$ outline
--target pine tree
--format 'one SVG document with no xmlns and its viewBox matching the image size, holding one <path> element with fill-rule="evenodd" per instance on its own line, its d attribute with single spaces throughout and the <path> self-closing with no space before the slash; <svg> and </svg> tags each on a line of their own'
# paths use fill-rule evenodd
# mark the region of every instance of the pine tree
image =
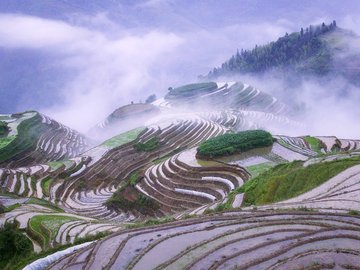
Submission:
<svg viewBox="0 0 360 270">
<path fill-rule="evenodd" d="M 208 78 L 212 78 L 229 73 L 236 73 L 261 72 L 273 67 L 286 68 L 290 65 L 295 68 L 299 63 L 305 59 L 312 58 L 315 60 L 310 64 L 315 66 L 308 69 L 311 70 L 315 70 L 320 73 L 325 73 L 329 65 L 331 55 L 321 39 L 316 38 L 320 35 L 326 33 L 335 29 L 336 22 L 334 20 L 331 24 L 327 25 L 323 23 L 317 26 L 310 26 L 305 29 L 301 27 L 300 31 L 290 34 L 287 33 L 276 41 L 263 46 L 256 45 L 252 50 L 242 50 L 237 49 L 235 54 L 227 61 L 222 64 L 220 68 L 215 68 L 208 74 Z"/>
</svg>

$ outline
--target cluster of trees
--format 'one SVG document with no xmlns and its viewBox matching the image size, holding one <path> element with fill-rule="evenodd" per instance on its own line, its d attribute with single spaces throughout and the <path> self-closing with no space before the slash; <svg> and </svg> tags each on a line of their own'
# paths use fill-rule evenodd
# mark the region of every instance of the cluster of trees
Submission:
<svg viewBox="0 0 360 270">
<path fill-rule="evenodd" d="M 291 34 L 286 33 L 285 36 L 281 37 L 276 41 L 263 46 L 257 46 L 251 50 L 237 50 L 237 53 L 224 63 L 219 68 L 215 68 L 208 73 L 208 78 L 215 78 L 222 75 L 227 75 L 239 73 L 253 73 L 262 72 L 274 67 L 285 67 L 294 66 L 296 71 L 314 71 L 319 74 L 324 74 L 328 72 L 331 66 L 331 53 L 325 42 L 320 38 L 323 34 L 331 32 L 336 29 L 336 20 L 328 25 L 324 23 L 317 26 L 310 26 L 305 29 L 301 28 L 300 32 L 295 32 Z M 309 60 L 305 65 L 303 60 Z"/>
<path fill-rule="evenodd" d="M 197 156 L 201 158 L 210 158 L 229 155 L 247 151 L 256 148 L 266 147 L 272 145 L 274 140 L 271 134 L 263 130 L 248 130 L 237 133 L 229 133 L 212 138 L 200 144 L 200 145 L 197 149 Z"/>
</svg>

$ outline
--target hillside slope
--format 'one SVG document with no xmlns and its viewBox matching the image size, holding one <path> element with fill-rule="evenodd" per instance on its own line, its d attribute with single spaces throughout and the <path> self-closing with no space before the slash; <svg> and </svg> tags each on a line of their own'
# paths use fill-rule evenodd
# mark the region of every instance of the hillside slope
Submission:
<svg viewBox="0 0 360 270">
<path fill-rule="evenodd" d="M 13 222 L 15 232 L 26 236 L 32 243 L 30 254 L 12 257 L 2 262 L 6 269 L 167 269 L 230 269 L 236 266 L 247 269 L 281 269 L 294 269 L 294 264 L 306 269 L 314 265 L 335 265 L 353 270 L 359 260 L 359 210 L 360 140 L 341 139 L 333 136 L 306 136 L 292 137 L 280 134 L 291 128 L 301 127 L 303 123 L 292 120 L 286 105 L 269 95 L 243 82 L 224 82 L 194 83 L 169 89 L 169 94 L 151 104 L 135 104 L 122 107 L 115 111 L 103 126 L 104 130 L 130 123 L 138 126 L 137 118 L 144 118 L 140 126 L 117 135 L 86 151 L 88 141 L 82 135 L 37 112 L 29 112 L 0 116 L 2 131 L 0 135 L 0 156 L 7 154 L 6 160 L 0 164 L 0 238 L 3 234 L 1 224 Z M 239 150 L 234 154 L 205 159 L 197 154 L 197 147 L 210 142 L 221 151 L 236 142 Z M 267 129 L 266 138 L 272 143 L 252 144 L 238 131 Z M 251 131 L 253 141 L 259 142 L 265 132 Z M 242 141 L 218 139 L 233 137 L 230 133 L 241 135 Z"/>
<path fill-rule="evenodd" d="M 328 25 L 324 24 L 316 26 L 311 25 L 305 29 L 301 28 L 300 32 L 287 33 L 275 41 L 268 44 L 256 47 L 250 50 L 242 50 L 233 55 L 219 67 L 214 69 L 208 73 L 207 78 L 212 79 L 222 76 L 226 76 L 250 74 L 258 75 L 271 71 L 280 71 L 286 79 L 290 76 L 321 77 L 328 75 L 342 75 L 352 84 L 359 85 L 360 81 L 360 55 L 355 47 L 352 43 L 360 40 L 353 32 L 341 28 L 337 26 L 335 20 Z"/>
<path fill-rule="evenodd" d="M 149 103 L 132 103 L 118 108 L 114 111 L 101 122 L 97 124 L 97 125 L 90 129 L 89 134 L 92 137 L 96 139 L 102 139 L 109 138 L 118 134 L 144 125 L 146 121 L 160 113 L 160 109 L 156 106 Z"/>
<path fill-rule="evenodd" d="M 88 147 L 89 143 L 86 137 L 54 120 L 42 114 L 35 111 L 28 111 L 30 112 L 19 113 L 8 115 L 0 115 L 1 123 L 6 123 L 8 132 L 0 137 L 0 167 L 14 168 L 22 166 L 29 166 L 48 161 L 55 161 L 68 158 L 72 158 L 78 155 Z"/>
</svg>

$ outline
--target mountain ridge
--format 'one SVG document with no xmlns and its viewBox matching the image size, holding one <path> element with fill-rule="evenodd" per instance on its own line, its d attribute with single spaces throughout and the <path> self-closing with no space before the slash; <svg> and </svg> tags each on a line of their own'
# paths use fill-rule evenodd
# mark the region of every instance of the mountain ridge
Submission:
<svg viewBox="0 0 360 270">
<path fill-rule="evenodd" d="M 283 74 L 279 76 L 288 79 L 294 76 L 304 78 L 310 77 L 317 78 L 321 78 L 331 75 L 341 75 L 354 85 L 360 85 L 360 73 L 358 68 L 360 61 L 360 55 L 350 46 L 348 41 L 360 39 L 354 33 L 348 30 L 338 27 L 335 20 L 327 26 L 324 22 L 320 25 L 303 28 L 298 32 L 288 33 L 274 41 L 264 45 L 258 46 L 250 50 L 239 50 L 219 67 L 212 70 L 205 76 L 200 76 L 201 79 L 215 79 L 223 76 L 228 77 L 236 75 L 262 75 L 268 72 L 279 72 Z"/>
</svg>

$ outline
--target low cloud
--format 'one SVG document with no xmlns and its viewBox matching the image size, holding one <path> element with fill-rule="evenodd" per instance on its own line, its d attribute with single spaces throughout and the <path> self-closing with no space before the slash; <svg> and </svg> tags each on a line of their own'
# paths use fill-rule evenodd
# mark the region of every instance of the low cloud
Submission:
<svg viewBox="0 0 360 270">
<path fill-rule="evenodd" d="M 234 24 L 229 26 L 209 29 L 198 27 L 180 31 L 174 31 L 145 28 L 124 29 L 121 25 L 111 21 L 104 13 L 93 16 L 79 16 L 66 22 L 16 14 L 0 14 L 0 38 L 2 47 L 14 49 L 29 49 L 46 53 L 47 57 L 54 60 L 54 65 L 73 71 L 73 77 L 60 89 L 60 99 L 55 106 L 50 107 L 42 105 L 37 109 L 66 124 L 83 132 L 102 120 L 116 108 L 132 101 L 144 100 L 148 94 L 155 93 L 159 96 L 163 95 L 168 87 L 184 84 L 195 80 L 199 74 L 204 74 L 212 67 L 218 65 L 238 48 L 249 48 L 254 45 L 267 42 L 284 33 L 287 29 L 284 22 L 273 24 L 246 24 L 240 25 Z M 39 78 L 29 78 L 29 80 L 43 80 Z"/>
<path fill-rule="evenodd" d="M 175 34 L 156 31 L 147 32 L 141 35 L 120 32 L 118 36 L 110 38 L 103 33 L 63 22 L 26 16 L 14 15 L 0 15 L 0 38 L 2 47 L 35 49 L 45 51 L 52 55 L 61 56 L 57 64 L 72 70 L 77 73 L 72 80 L 66 83 L 65 87 L 60 90 L 62 98 L 58 105 L 50 108 L 43 108 L 43 112 L 62 122 L 85 132 L 90 127 L 103 119 L 117 107 L 132 100 L 136 100 L 142 97 L 141 93 L 147 87 L 154 85 L 157 78 L 153 76 L 157 69 L 157 64 L 183 42 L 181 38 Z"/>
<path fill-rule="evenodd" d="M 72 26 L 64 22 L 49 20 L 28 16 L 7 14 L 3 15 L 0 15 L 0 29 L 1 47 L 21 48 L 42 49 L 54 49 L 58 50 L 63 49 L 63 53 L 75 52 L 80 49 L 89 49 L 90 44 L 101 42 L 103 39 L 102 35 L 94 33 L 88 30 L 78 27 Z"/>
<path fill-rule="evenodd" d="M 331 76 L 320 79 L 312 78 L 303 79 L 296 77 L 297 84 L 289 86 L 287 82 L 283 80 L 283 75 L 275 71 L 271 71 L 261 77 L 248 75 L 244 76 L 239 76 L 231 78 L 235 80 L 245 81 L 257 88 L 276 97 L 281 101 L 293 108 L 293 112 L 291 118 L 305 125 L 300 128 L 283 127 L 282 134 L 297 136 L 307 135 L 326 136 L 337 136 L 341 138 L 352 139 L 360 138 L 360 130 L 357 124 L 360 118 L 360 90 L 357 86 L 351 85 L 343 76 Z"/>
<path fill-rule="evenodd" d="M 329 79 L 327 83 L 321 83 L 314 81 L 310 81 L 304 82 L 296 98 L 298 102 L 304 104 L 304 111 L 300 116 L 306 124 L 305 133 L 315 135 L 334 135 L 343 138 L 355 139 L 360 137 L 360 130 L 357 124 L 360 117 L 360 108 L 358 105 L 360 102 L 360 89 L 354 86 L 349 86 L 347 82 L 341 77 L 338 77 Z"/>
<path fill-rule="evenodd" d="M 53 20 L 17 14 L 0 14 L 0 39 L 2 48 L 19 49 L 29 49 L 45 53 L 49 59 L 53 59 L 54 63 L 63 69 L 71 70 L 75 75 L 60 88 L 60 98 L 56 105 L 50 107 L 43 104 L 38 109 L 59 121 L 81 131 L 85 132 L 120 106 L 134 101 L 138 102 L 154 92 L 159 97 L 166 94 L 166 88 L 195 81 L 198 75 L 207 73 L 211 68 L 219 65 L 235 53 L 236 48 L 250 49 L 256 45 L 267 44 L 288 32 L 297 31 L 299 27 L 287 18 L 270 23 L 264 22 L 222 25 L 218 27 L 202 27 L 187 20 L 185 29 L 173 29 L 146 27 L 126 28 L 120 23 L 108 18 L 106 13 L 101 13 L 94 16 L 78 16 L 65 21 Z M 295 91 L 284 91 L 284 83 L 275 76 L 268 76 L 266 80 L 243 76 L 238 78 L 288 102 L 295 101 L 306 108 L 306 114 L 301 114 L 308 127 L 303 133 L 320 135 L 332 134 L 344 137 L 360 136 L 353 123 L 360 117 L 355 101 L 359 103 L 358 89 L 353 88 L 343 97 L 329 93 L 328 89 L 334 86 L 335 80 L 325 85 L 310 81 L 303 84 Z M 360 22 L 354 17 L 349 16 L 340 22 L 345 28 L 355 29 Z M 155 6 L 161 4 L 161 1 L 151 1 L 146 4 Z M 322 21 L 324 19 L 314 19 L 314 22 Z M 42 80 L 42 77 L 28 80 Z M 182 17 L 182 22 L 187 19 Z"/>
</svg>

